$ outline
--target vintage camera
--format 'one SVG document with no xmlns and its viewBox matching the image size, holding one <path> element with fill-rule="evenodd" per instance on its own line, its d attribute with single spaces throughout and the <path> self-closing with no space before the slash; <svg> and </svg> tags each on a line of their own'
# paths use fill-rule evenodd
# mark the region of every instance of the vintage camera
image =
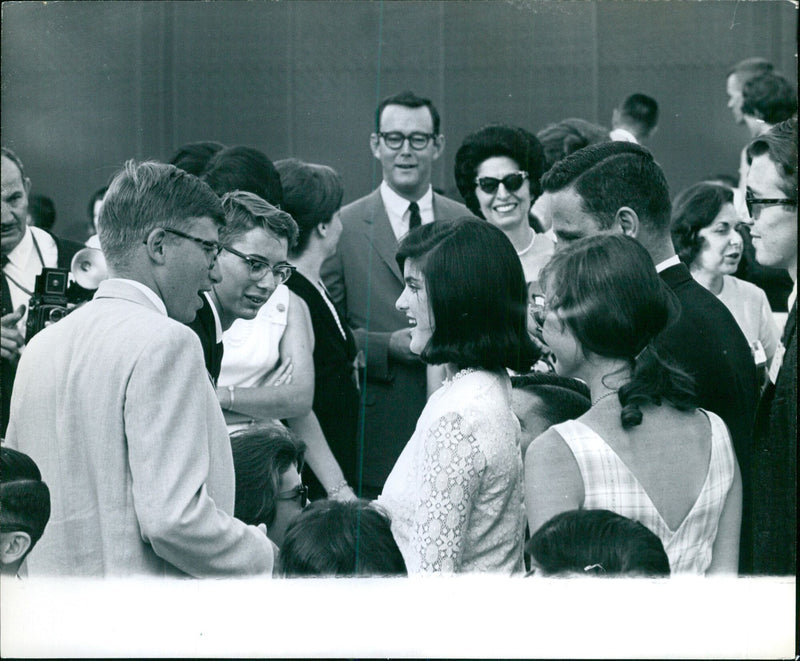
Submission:
<svg viewBox="0 0 800 661">
<path fill-rule="evenodd" d="M 91 299 L 100 281 L 107 276 L 105 260 L 99 250 L 87 248 L 77 252 L 71 263 L 71 271 L 57 268 L 44 268 L 36 280 L 34 292 L 30 299 L 26 329 L 26 342 L 44 328 L 60 320 L 81 304 Z"/>
</svg>

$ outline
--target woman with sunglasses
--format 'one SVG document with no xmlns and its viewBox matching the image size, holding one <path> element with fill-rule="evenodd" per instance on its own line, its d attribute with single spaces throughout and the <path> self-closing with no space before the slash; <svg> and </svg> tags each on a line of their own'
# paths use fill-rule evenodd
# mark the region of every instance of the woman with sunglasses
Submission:
<svg viewBox="0 0 800 661">
<path fill-rule="evenodd" d="M 758 286 L 734 277 L 743 253 L 743 240 L 737 228 L 740 220 L 734 204 L 733 189 L 716 184 L 703 182 L 691 186 L 677 195 L 672 204 L 671 230 L 674 246 L 679 257 L 689 268 L 695 280 L 718 297 L 732 313 L 749 343 L 757 367 L 762 368 L 769 364 L 777 348 L 779 333 L 766 294 Z"/>
<path fill-rule="evenodd" d="M 378 500 L 392 518 L 392 530 L 410 574 L 428 572 L 500 572 L 509 574 L 522 571 L 524 516 L 522 506 L 522 460 L 520 448 L 520 425 L 512 410 L 510 380 L 506 369 L 528 371 L 538 354 L 527 333 L 525 283 L 518 257 L 502 232 L 487 223 L 470 218 L 457 221 L 436 221 L 409 232 L 401 242 L 396 258 L 404 275 L 405 287 L 395 306 L 407 315 L 411 328 L 410 350 L 428 364 L 443 365 L 449 378 L 429 398 L 413 433 L 392 470 Z"/>
<path fill-rule="evenodd" d="M 501 230 L 511 242 L 521 262 L 530 297 L 538 292 L 537 282 L 540 268 L 548 261 L 554 250 L 554 244 L 548 236 L 535 232 L 529 221 L 529 214 L 532 204 L 542 191 L 539 181 L 543 172 L 545 157 L 543 147 L 536 137 L 525 129 L 501 125 L 489 125 L 467 136 L 456 153 L 455 162 L 455 177 L 457 186 L 468 208 L 477 216 L 486 220 Z"/>
<path fill-rule="evenodd" d="M 733 573 L 737 571 L 742 498 L 741 478 L 727 427 L 716 414 L 696 408 L 692 378 L 659 358 L 653 341 L 679 311 L 678 301 L 658 276 L 648 252 L 634 239 L 621 235 L 603 234 L 582 239 L 556 253 L 541 275 L 545 290 L 542 336 L 555 356 L 557 373 L 581 379 L 590 387 L 592 406 L 582 417 L 555 425 L 532 442 L 525 455 L 526 510 L 532 535 L 555 514 L 572 509 L 606 509 L 643 523 L 662 540 L 673 574 Z"/>
<path fill-rule="evenodd" d="M 313 346 L 314 338 L 307 305 L 284 285 L 295 270 L 287 261 L 288 249 L 297 239 L 297 225 L 288 213 L 277 209 L 253 193 L 235 190 L 222 196 L 227 223 L 220 231 L 221 251 L 217 257 L 223 281 L 216 283 L 208 296 L 208 311 L 205 306 L 192 326 L 201 338 L 211 379 L 217 382 L 217 394 L 231 432 L 261 421 L 284 420 L 308 445 L 308 464 L 327 491 L 337 488 L 337 498 L 354 498 L 328 445 L 312 407 L 314 384 Z M 223 347 L 221 351 L 215 342 L 221 336 Z"/>
</svg>

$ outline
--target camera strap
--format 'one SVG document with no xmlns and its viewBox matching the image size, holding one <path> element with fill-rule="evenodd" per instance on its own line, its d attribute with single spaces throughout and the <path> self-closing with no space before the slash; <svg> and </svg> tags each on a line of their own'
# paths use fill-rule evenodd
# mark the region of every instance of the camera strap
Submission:
<svg viewBox="0 0 800 661">
<path fill-rule="evenodd" d="M 33 296 L 33 292 L 22 285 L 4 270 L 3 273 L 6 279 L 12 283 L 29 297 Z M 45 268 L 45 264 L 41 250 L 34 234 L 31 231 L 31 236 L 35 250 L 36 250 L 42 269 Z"/>
</svg>

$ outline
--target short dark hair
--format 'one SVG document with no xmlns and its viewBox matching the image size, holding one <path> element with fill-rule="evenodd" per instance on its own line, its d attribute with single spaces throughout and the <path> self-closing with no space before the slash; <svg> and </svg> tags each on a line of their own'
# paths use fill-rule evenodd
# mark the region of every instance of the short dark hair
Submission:
<svg viewBox="0 0 800 661">
<path fill-rule="evenodd" d="M 752 57 L 741 60 L 729 70 L 726 77 L 730 77 L 731 75 L 735 75 L 743 82 L 751 77 L 765 73 L 774 71 L 774 65 L 766 59 L 759 57 Z"/>
<path fill-rule="evenodd" d="M 405 562 L 392 534 L 389 518 L 378 506 L 365 500 L 344 502 L 332 500 L 319 500 L 308 505 L 288 526 L 281 551 L 281 569 L 284 576 L 293 577 L 328 576 L 345 577 L 398 576 L 407 575 Z"/>
<path fill-rule="evenodd" d="M 264 524 L 270 526 L 274 521 L 276 513 L 276 499 L 279 492 L 281 475 L 294 465 L 299 473 L 303 470 L 305 444 L 297 439 L 291 431 L 279 422 L 266 422 L 232 433 L 230 437 L 233 457 L 235 477 L 235 499 L 234 516 L 245 523 L 252 525 Z"/>
<path fill-rule="evenodd" d="M 788 80 L 780 74 L 772 73 L 765 73 L 758 76 L 749 78 L 742 86 L 742 113 L 755 117 L 773 125 L 790 118 L 797 113 L 797 91 Z"/>
<path fill-rule="evenodd" d="M 748 164 L 752 163 L 753 158 L 765 154 L 776 164 L 776 168 L 781 176 L 780 190 L 789 197 L 796 200 L 798 196 L 798 185 L 797 170 L 798 158 L 797 145 L 798 141 L 797 118 L 793 117 L 776 125 L 764 134 L 751 141 L 747 148 L 747 158 Z"/>
<path fill-rule="evenodd" d="M 617 212 L 623 206 L 633 208 L 641 222 L 657 233 L 666 233 L 669 229 L 671 207 L 668 183 L 662 169 L 654 159 L 650 151 L 638 144 L 620 141 L 591 145 L 576 152 L 555 164 L 542 178 L 542 188 L 548 192 L 555 192 L 572 186 L 581 198 L 586 211 L 594 216 L 602 230 L 612 226 Z"/>
<path fill-rule="evenodd" d="M 536 199 L 541 193 L 540 179 L 544 169 L 544 150 L 536 136 L 522 128 L 496 124 L 483 127 L 465 138 L 455 155 L 455 178 L 458 189 L 470 211 L 480 218 L 484 218 L 475 192 L 477 171 L 482 163 L 492 157 L 505 156 L 514 161 L 521 170 L 528 173 L 528 184 L 532 200 Z"/>
<path fill-rule="evenodd" d="M 681 261 L 691 266 L 702 250 L 705 240 L 699 233 L 700 229 L 710 226 L 725 204 L 733 204 L 734 199 L 732 190 L 728 187 L 706 182 L 702 182 L 693 185 L 682 191 L 673 199 L 672 210 L 671 230 L 674 247 Z"/>
<path fill-rule="evenodd" d="M 199 141 L 186 144 L 180 147 L 169 162 L 187 172 L 196 176 L 200 176 L 204 171 L 209 162 L 214 155 L 226 147 L 223 144 L 215 141 Z"/>
<path fill-rule="evenodd" d="M 641 523 L 605 509 L 580 509 L 561 512 L 545 522 L 532 536 L 525 549 L 545 575 L 552 575 L 576 573 L 587 576 L 666 577 L 670 575 L 669 559 L 660 538 Z"/>
<path fill-rule="evenodd" d="M 626 359 L 633 370 L 631 378 L 619 391 L 618 396 L 622 405 L 621 422 L 625 429 L 642 423 L 640 405 L 667 401 L 680 410 L 689 410 L 695 407 L 694 383 L 690 376 L 660 358 L 653 345 L 654 340 L 679 315 L 680 305 L 675 295 L 658 275 L 648 252 L 633 238 L 620 234 L 602 233 L 581 239 L 556 253 L 540 274 L 540 282 L 544 282 L 548 304 L 577 338 L 585 354 L 589 351 L 601 356 Z"/>
<path fill-rule="evenodd" d="M 29 199 L 28 212 L 31 217 L 34 226 L 47 230 L 50 230 L 56 222 L 56 210 L 55 205 L 52 199 L 46 196 L 38 194 L 30 194 Z"/>
<path fill-rule="evenodd" d="M 17 167 L 21 175 L 21 179 L 24 183 L 26 177 L 24 167 L 21 161 L 14 151 L 8 148 L 4 147 L 0 147 L 0 155 L 5 157 L 12 161 Z"/>
<path fill-rule="evenodd" d="M 87 215 L 90 221 L 94 222 L 94 207 L 97 201 L 103 199 L 108 189 L 108 186 L 104 186 L 96 191 L 91 195 L 87 207 Z"/>
<path fill-rule="evenodd" d="M 544 172 L 550 170 L 554 164 L 578 150 L 593 144 L 597 144 L 610 141 L 609 129 L 580 118 L 567 118 L 555 123 L 551 124 L 540 130 L 536 135 L 543 147 L 545 156 Z"/>
<path fill-rule="evenodd" d="M 629 95 L 623 100 L 619 107 L 619 111 L 622 117 L 636 126 L 643 136 L 647 136 L 651 133 L 658 123 L 659 111 L 658 103 L 652 97 L 639 93 Z"/>
<path fill-rule="evenodd" d="M 311 233 L 319 224 L 330 222 L 333 215 L 341 206 L 344 191 L 341 177 L 333 168 L 323 165 L 305 163 L 297 159 L 291 158 L 278 161 L 274 164 L 280 176 L 283 192 L 283 208 L 294 218 L 299 230 L 298 240 L 291 254 L 298 255 L 303 253 L 308 244 Z"/>
<path fill-rule="evenodd" d="M 281 207 L 283 203 L 283 195 L 280 177 L 274 165 L 264 152 L 254 148 L 243 146 L 223 148 L 212 157 L 201 177 L 220 196 L 234 190 L 248 191 L 260 197 L 274 206 Z"/>
<path fill-rule="evenodd" d="M 526 331 L 527 305 L 527 291 L 520 261 L 510 242 L 500 229 L 469 216 L 455 220 L 442 220 L 423 225 L 409 232 L 402 240 L 397 253 L 397 261 L 402 272 L 406 258 L 418 261 L 425 279 L 429 305 L 435 327 L 431 338 L 420 356 L 425 362 L 433 364 L 453 363 L 462 368 L 472 367 L 492 370 L 506 367 L 527 372 L 540 355 Z"/>
<path fill-rule="evenodd" d="M 99 221 L 99 239 L 107 261 L 113 265 L 123 264 L 132 251 L 142 243 L 153 229 L 160 228 L 185 229 L 190 220 L 208 216 L 220 227 L 225 225 L 225 217 L 219 199 L 209 187 L 198 178 L 172 165 L 154 162 L 137 163 L 131 159 L 113 179 L 105 196 Z"/>
<path fill-rule="evenodd" d="M 26 454 L 2 445 L 0 451 L 0 524 L 3 532 L 24 531 L 31 537 L 30 551 L 41 537 L 49 519 L 51 506 L 49 489 L 42 479 L 40 471 L 35 462 Z"/>
<path fill-rule="evenodd" d="M 432 101 L 426 98 L 417 96 L 414 92 L 406 90 L 400 93 L 384 98 L 380 103 L 377 108 L 375 116 L 375 131 L 379 133 L 381 116 L 384 109 L 389 105 L 397 105 L 412 108 L 427 107 L 431 115 L 433 126 L 433 133 L 438 136 L 440 133 L 440 117 L 438 112 Z"/>
<path fill-rule="evenodd" d="M 223 195 L 221 202 L 226 218 L 226 225 L 219 232 L 221 242 L 228 245 L 237 238 L 254 228 L 260 227 L 280 238 L 286 238 L 290 249 L 297 240 L 298 230 L 296 222 L 287 212 L 278 209 L 253 193 L 236 190 Z"/>
<path fill-rule="evenodd" d="M 527 374 L 511 376 L 512 388 L 527 391 L 538 396 L 543 405 L 537 412 L 544 416 L 549 426 L 580 417 L 591 407 L 590 391 L 586 384 L 576 379 L 551 373 L 539 372 L 532 372 Z"/>
</svg>

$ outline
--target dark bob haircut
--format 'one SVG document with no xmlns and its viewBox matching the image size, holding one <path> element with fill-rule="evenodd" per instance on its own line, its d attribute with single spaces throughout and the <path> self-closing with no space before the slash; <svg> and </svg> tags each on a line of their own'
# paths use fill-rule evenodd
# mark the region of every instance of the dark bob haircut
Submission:
<svg viewBox="0 0 800 661">
<path fill-rule="evenodd" d="M 679 257 L 687 266 L 691 266 L 702 250 L 705 241 L 698 232 L 711 224 L 720 212 L 725 204 L 733 204 L 733 191 L 727 187 L 711 183 L 702 182 L 693 185 L 678 194 L 673 201 L 672 208 L 671 230 L 674 247 Z"/>
<path fill-rule="evenodd" d="M 299 232 L 297 242 L 292 252 L 292 256 L 301 254 L 305 251 L 312 231 L 320 224 L 330 222 L 334 213 L 340 208 L 343 196 L 343 186 L 341 176 L 333 169 L 324 165 L 305 163 L 297 159 L 291 158 L 275 162 L 275 166 L 279 174 L 283 191 L 283 209 L 292 216 L 298 226 Z"/>
<path fill-rule="evenodd" d="M 42 480 L 39 468 L 28 455 L 5 446 L 0 446 L 0 522 L 2 532 L 24 531 L 30 536 L 31 542 L 28 553 L 42 536 L 50 516 L 51 506 L 49 489 Z"/>
<path fill-rule="evenodd" d="M 500 125 L 490 125 L 482 128 L 466 137 L 457 151 L 455 158 L 455 178 L 458 189 L 470 211 L 480 218 L 484 218 L 475 192 L 477 171 L 480 165 L 489 158 L 501 156 L 508 157 L 516 163 L 521 170 L 528 173 L 528 184 L 532 201 L 541 194 L 540 179 L 544 171 L 545 160 L 543 147 L 535 135 L 522 128 Z"/>
<path fill-rule="evenodd" d="M 533 535 L 525 548 L 544 575 L 575 574 L 590 576 L 668 577 L 670 573 L 669 560 L 660 538 L 641 523 L 607 510 L 594 510 L 580 509 L 563 512 L 546 521 Z"/>
<path fill-rule="evenodd" d="M 297 440 L 293 433 L 279 422 L 267 422 L 232 433 L 230 439 L 232 448 L 235 477 L 235 499 L 234 516 L 245 523 L 252 525 L 265 524 L 269 526 L 274 522 L 276 510 L 276 499 L 279 492 L 281 475 L 294 465 L 300 473 L 304 463 L 305 444 Z"/>
<path fill-rule="evenodd" d="M 657 354 L 653 341 L 678 316 L 680 308 L 677 298 L 658 275 L 649 253 L 633 238 L 619 234 L 600 234 L 579 240 L 555 254 L 540 275 L 540 282 L 544 282 L 548 305 L 570 329 L 580 343 L 586 356 L 590 352 L 601 356 L 626 359 L 632 368 L 631 380 L 620 389 L 618 394 L 622 407 L 621 422 L 625 429 L 642 423 L 641 404 L 661 404 L 663 397 L 679 410 L 691 410 L 695 405 L 693 381 L 688 375 L 663 361 Z"/>
<path fill-rule="evenodd" d="M 788 79 L 777 73 L 765 73 L 748 79 L 742 86 L 742 113 L 755 117 L 764 121 L 768 124 L 773 125 L 791 118 L 797 111 L 797 92 Z"/>
<path fill-rule="evenodd" d="M 420 264 L 428 295 L 428 302 L 435 330 L 420 357 L 429 364 L 453 363 L 460 368 L 472 367 L 493 370 L 507 367 L 519 371 L 528 371 L 540 355 L 526 331 L 527 292 L 520 260 L 507 237 L 497 228 L 486 222 L 469 217 L 426 224 L 409 232 L 402 240 L 396 256 L 402 272 L 406 259 L 412 259 Z"/>
<path fill-rule="evenodd" d="M 251 192 L 280 209 L 283 203 L 283 195 L 280 177 L 272 161 L 263 152 L 250 147 L 236 146 L 222 149 L 213 156 L 207 165 L 202 178 L 214 191 L 220 197 L 225 193 L 236 190 Z"/>
<path fill-rule="evenodd" d="M 281 551 L 281 572 L 288 577 L 342 577 L 403 576 L 407 574 L 405 562 L 391 532 L 391 525 L 388 516 L 376 506 L 365 500 L 343 502 L 331 500 L 319 500 L 308 505 L 288 526 Z"/>
</svg>

